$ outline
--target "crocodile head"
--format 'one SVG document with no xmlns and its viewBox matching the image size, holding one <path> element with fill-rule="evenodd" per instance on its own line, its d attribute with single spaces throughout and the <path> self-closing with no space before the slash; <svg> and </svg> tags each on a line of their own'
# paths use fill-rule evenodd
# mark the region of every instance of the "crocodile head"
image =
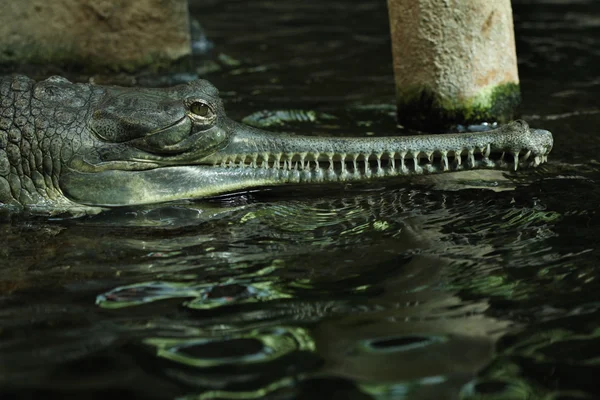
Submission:
<svg viewBox="0 0 600 400">
<path fill-rule="evenodd" d="M 298 183 L 358 181 L 415 174 L 427 174 L 478 168 L 496 168 L 516 170 L 518 166 L 536 166 L 545 160 L 553 145 L 551 132 L 530 129 L 524 121 L 517 121 L 495 130 L 477 133 L 361 138 L 329 138 L 270 133 L 235 122 L 227 117 L 217 90 L 208 82 L 200 80 L 188 84 L 164 89 L 128 88 L 93 86 L 98 95 L 84 121 L 83 135 L 89 135 L 65 162 L 58 183 L 63 194 L 75 203 L 94 206 L 117 206 L 154 203 L 203 197 L 254 187 Z"/>
</svg>

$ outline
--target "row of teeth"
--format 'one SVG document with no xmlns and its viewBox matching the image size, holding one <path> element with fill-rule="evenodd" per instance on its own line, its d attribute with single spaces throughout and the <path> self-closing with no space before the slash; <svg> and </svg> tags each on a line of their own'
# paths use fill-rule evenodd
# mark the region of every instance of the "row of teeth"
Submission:
<svg viewBox="0 0 600 400">
<path fill-rule="evenodd" d="M 381 171 L 385 169 L 406 173 L 410 172 L 407 164 L 411 166 L 414 172 L 422 172 L 421 160 L 428 160 L 431 166 L 436 158 L 440 160 L 443 171 L 449 171 L 452 166 L 456 168 L 461 167 L 463 162 L 462 158 L 466 156 L 466 161 L 469 167 L 477 166 L 475 155 L 480 156 L 479 165 L 492 166 L 497 162 L 501 164 L 506 163 L 504 152 L 496 162 L 490 159 L 490 145 L 483 149 L 472 149 L 452 151 L 439 151 L 427 153 L 421 152 L 386 152 L 368 155 L 362 154 L 308 153 L 279 153 L 273 154 L 267 153 L 244 155 L 232 155 L 214 163 L 215 166 L 226 167 L 246 167 L 268 169 L 298 170 L 300 171 L 327 168 L 333 172 L 335 165 L 341 166 L 342 173 L 346 171 L 346 164 L 352 167 L 355 172 L 359 170 L 359 161 L 363 164 L 364 171 L 368 173 L 370 161 L 374 164 L 377 171 Z M 512 158 L 513 170 L 517 170 L 518 166 L 532 158 L 531 165 L 536 166 L 548 160 L 546 155 L 536 155 L 532 157 L 532 151 L 526 151 L 523 155 L 508 153 Z M 382 166 L 382 161 L 388 160 L 387 168 Z M 448 157 L 453 158 L 451 162 Z M 410 163 L 405 162 L 410 159 Z"/>
</svg>

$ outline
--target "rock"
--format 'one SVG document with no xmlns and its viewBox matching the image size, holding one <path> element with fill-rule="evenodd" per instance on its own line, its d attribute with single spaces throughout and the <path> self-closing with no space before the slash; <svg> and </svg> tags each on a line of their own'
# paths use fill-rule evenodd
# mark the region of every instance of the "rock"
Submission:
<svg viewBox="0 0 600 400">
<path fill-rule="evenodd" d="M 24 1 L 0 0 L 0 63 L 5 64 L 53 64 L 129 70 L 152 64 L 164 64 L 191 53 L 190 25 L 187 0 L 32 0 Z"/>
</svg>

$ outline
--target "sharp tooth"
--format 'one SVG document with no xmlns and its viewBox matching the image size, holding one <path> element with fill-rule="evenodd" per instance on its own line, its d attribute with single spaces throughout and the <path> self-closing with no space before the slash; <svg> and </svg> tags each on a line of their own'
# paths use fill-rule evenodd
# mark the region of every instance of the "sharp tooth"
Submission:
<svg viewBox="0 0 600 400">
<path fill-rule="evenodd" d="M 356 173 L 358 169 L 357 164 L 358 155 L 356 154 L 354 155 L 353 156 L 353 163 L 354 173 Z"/>
<path fill-rule="evenodd" d="M 268 167 L 269 158 L 269 154 L 267 153 L 263 153 L 262 156 L 263 160 L 262 161 L 262 167 L 263 169 L 267 169 Z"/>
<path fill-rule="evenodd" d="M 236 165 L 233 163 L 234 162 L 230 160 L 229 163 L 229 167 L 233 167 Z"/>
<path fill-rule="evenodd" d="M 299 162 L 297 160 L 294 165 L 294 170 L 298 170 L 298 166 Z"/>
<path fill-rule="evenodd" d="M 519 163 L 519 155 L 521 151 L 521 149 L 516 149 L 514 153 L 514 170 L 516 171 L 518 167 Z"/>
<path fill-rule="evenodd" d="M 406 152 L 402 152 L 399 154 L 401 163 L 400 171 L 402 174 L 406 174 L 408 171 L 406 166 L 405 165 L 405 160 Z"/>
<path fill-rule="evenodd" d="M 315 153 L 314 157 L 315 159 L 316 169 L 318 170 L 320 168 L 319 163 L 319 159 L 318 161 L 320 154 L 321 153 Z"/>
<path fill-rule="evenodd" d="M 345 163 L 346 155 L 347 154 L 343 153 L 341 155 L 340 153 L 341 170 L 342 172 L 346 172 L 346 168 Z"/>
<path fill-rule="evenodd" d="M 411 159 L 413 163 L 413 168 L 414 172 L 418 174 L 422 172 L 422 168 L 419 165 L 419 156 L 420 152 L 416 151 L 411 151 L 408 153 L 411 157 Z"/>
<path fill-rule="evenodd" d="M 396 175 L 397 173 L 396 168 L 395 157 L 394 159 L 395 153 L 393 152 L 388 152 L 388 158 L 389 156 L 388 163 L 389 161 L 388 169 L 388 173 L 392 175 Z"/>
<path fill-rule="evenodd" d="M 455 151 L 455 161 L 458 167 L 459 166 L 463 163 L 462 162 L 461 155 L 462 151 Z"/>
<path fill-rule="evenodd" d="M 527 161 L 531 155 L 532 154 L 531 150 L 528 150 L 526 154 L 524 156 L 522 160 L 523 161 Z"/>
<path fill-rule="evenodd" d="M 485 158 L 488 158 L 491 152 L 491 147 L 489 143 L 486 147 L 486 149 L 484 155 Z"/>
<path fill-rule="evenodd" d="M 423 170 L 423 169 L 419 164 L 419 159 L 417 158 L 413 158 L 413 165 L 415 173 L 420 174 L 422 174 Z"/>
<path fill-rule="evenodd" d="M 434 152 L 430 152 L 427 156 L 430 163 L 434 162 L 433 161 L 433 158 Z"/>
<path fill-rule="evenodd" d="M 256 168 L 257 166 L 257 162 L 258 154 L 254 153 L 252 156 L 252 162 L 251 164 L 252 168 Z"/>
<path fill-rule="evenodd" d="M 501 156 L 499 161 L 502 162 L 504 161 L 505 156 L 505 152 L 502 152 Z"/>
<path fill-rule="evenodd" d="M 442 156 L 443 171 L 448 171 L 449 169 L 449 163 L 446 150 L 441 152 Z"/>
<path fill-rule="evenodd" d="M 469 163 L 471 168 L 474 168 L 475 166 L 474 149 L 469 149 L 468 151 Z"/>
<path fill-rule="evenodd" d="M 305 166 L 305 160 L 307 153 L 301 153 L 300 156 L 300 161 L 301 169 L 304 170 Z"/>
<path fill-rule="evenodd" d="M 539 164 L 540 166 L 541 161 L 540 156 L 538 156 L 536 155 L 534 159 L 534 165 L 536 168 Z"/>
<path fill-rule="evenodd" d="M 381 162 L 381 158 L 383 154 L 384 153 L 380 153 L 376 155 L 377 161 L 377 170 L 378 174 L 380 172 L 382 168 Z"/>
</svg>

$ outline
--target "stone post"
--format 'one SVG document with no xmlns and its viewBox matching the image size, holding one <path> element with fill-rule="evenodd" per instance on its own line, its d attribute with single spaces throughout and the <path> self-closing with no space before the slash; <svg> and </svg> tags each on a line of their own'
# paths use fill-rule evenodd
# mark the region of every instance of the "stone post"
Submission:
<svg viewBox="0 0 600 400">
<path fill-rule="evenodd" d="M 388 0 L 399 123 L 410 128 L 432 131 L 446 130 L 457 124 L 475 124 L 485 122 L 506 122 L 512 119 L 516 108 L 520 102 L 520 94 L 511 5 L 510 0 Z"/>
<path fill-rule="evenodd" d="M 145 65 L 168 62 L 191 53 L 191 41 L 187 0 L 9 0 L 0 0 L 0 64 L 60 64 L 130 70 Z"/>
</svg>

